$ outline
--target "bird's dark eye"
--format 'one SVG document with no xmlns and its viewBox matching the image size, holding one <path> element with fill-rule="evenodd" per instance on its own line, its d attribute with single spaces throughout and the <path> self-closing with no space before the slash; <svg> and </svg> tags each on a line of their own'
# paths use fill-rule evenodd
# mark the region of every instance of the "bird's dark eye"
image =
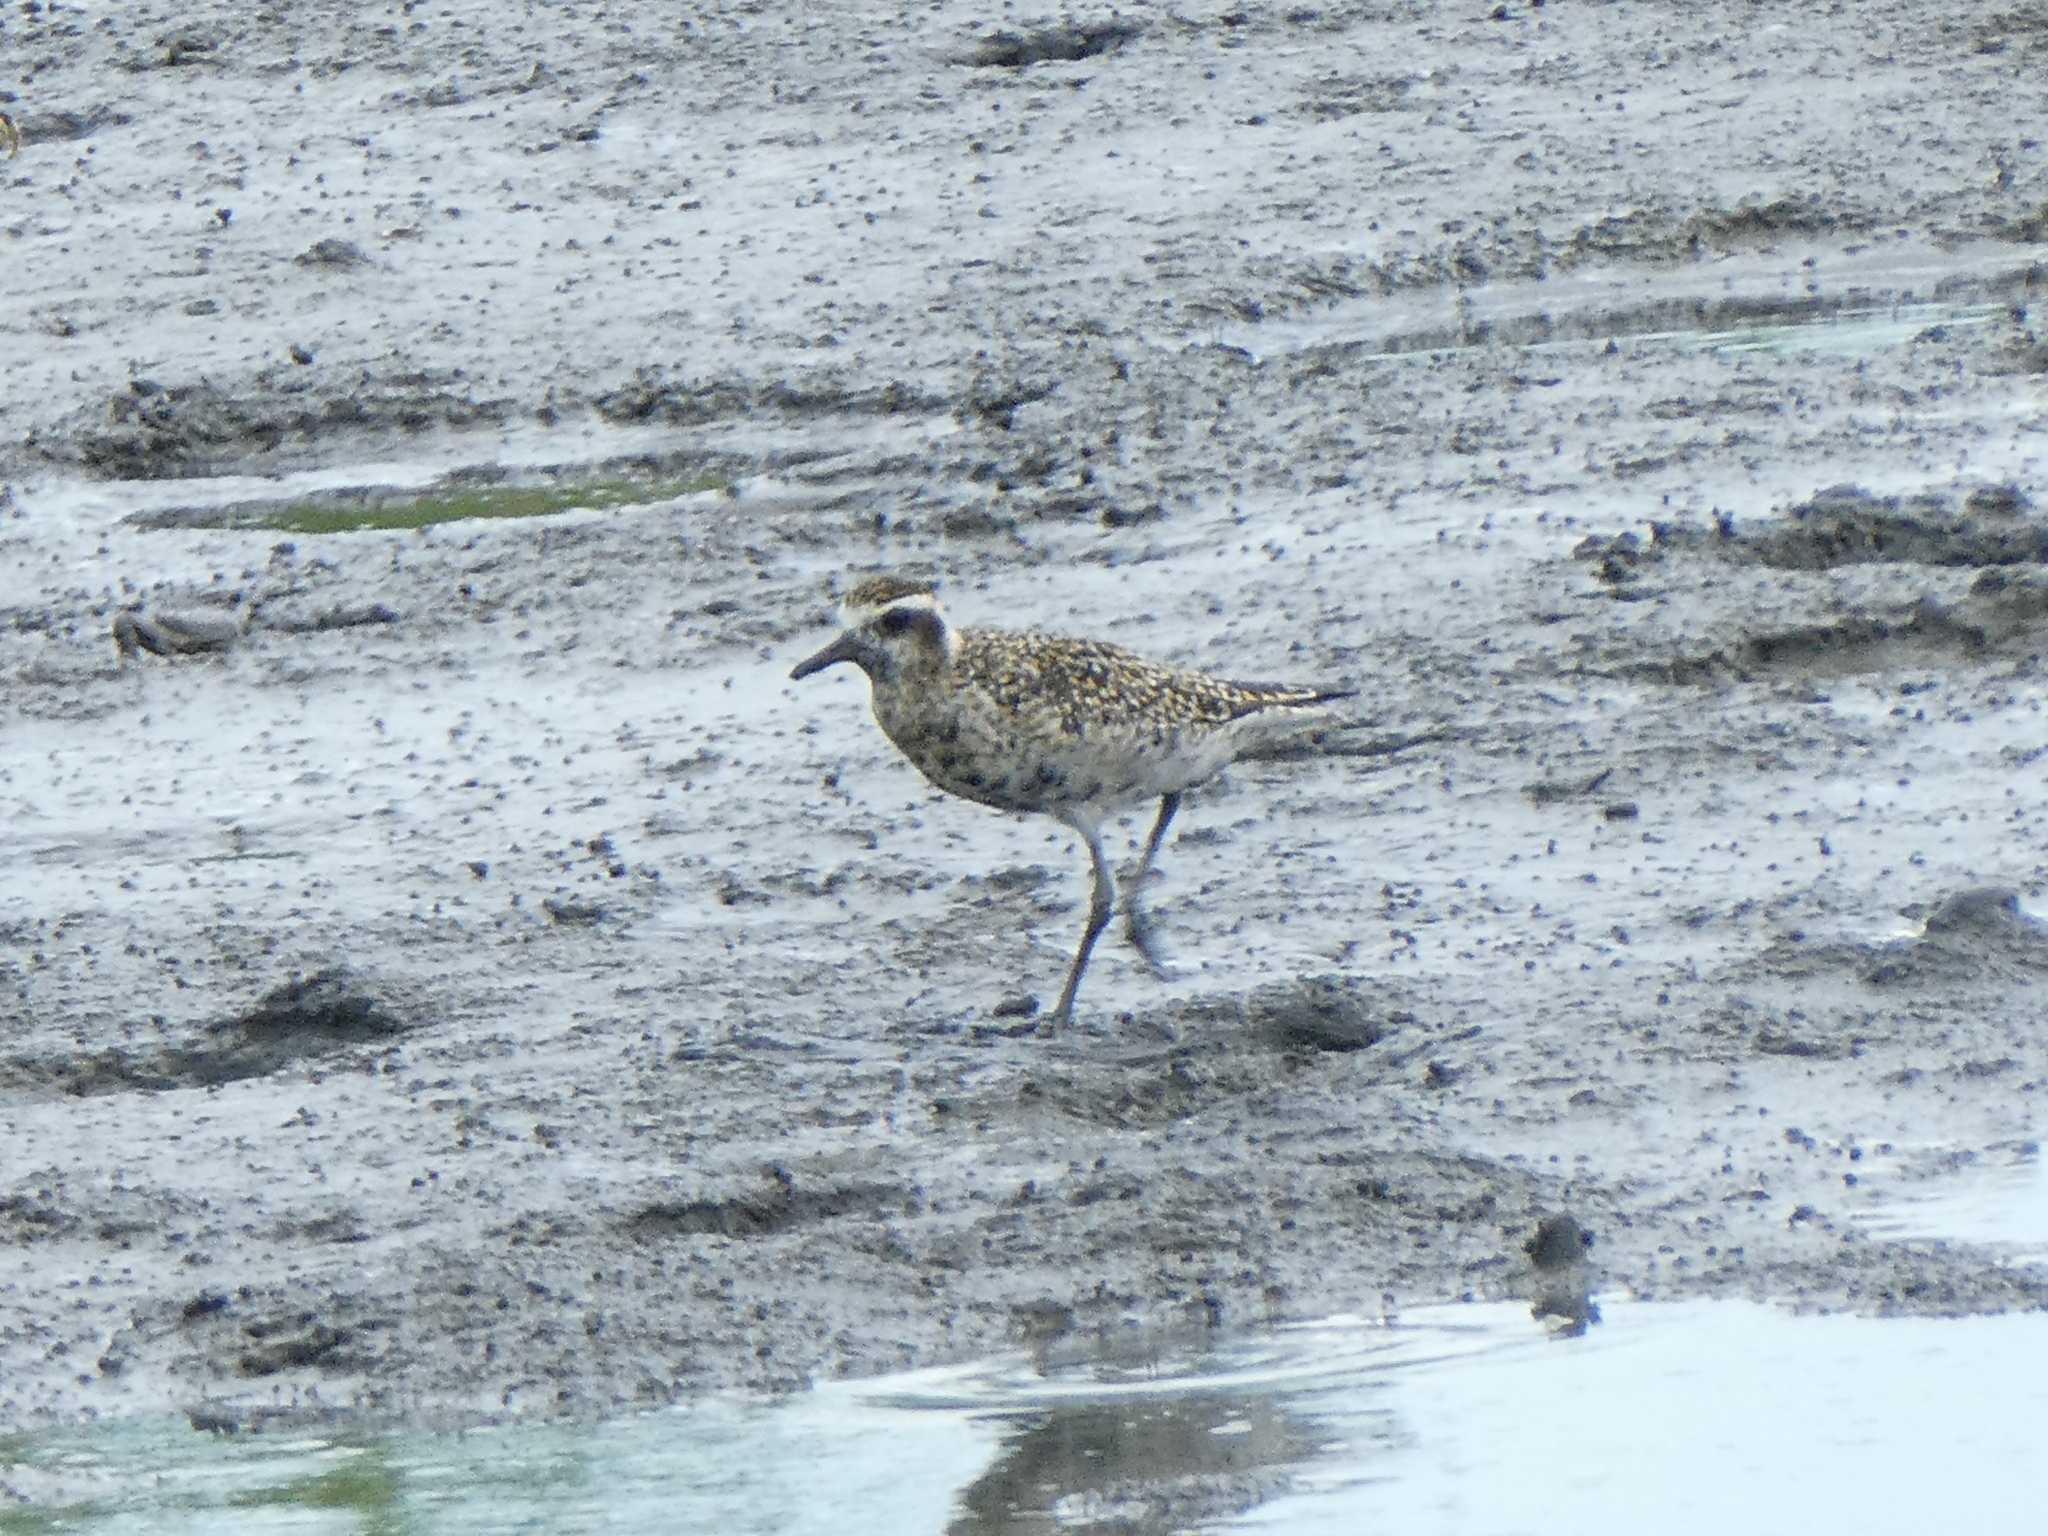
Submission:
<svg viewBox="0 0 2048 1536">
<path fill-rule="evenodd" d="M 917 614 L 906 608 L 897 608 L 886 611 L 878 620 L 878 628 L 883 634 L 893 636 L 904 634 L 912 628 L 917 621 Z"/>
</svg>

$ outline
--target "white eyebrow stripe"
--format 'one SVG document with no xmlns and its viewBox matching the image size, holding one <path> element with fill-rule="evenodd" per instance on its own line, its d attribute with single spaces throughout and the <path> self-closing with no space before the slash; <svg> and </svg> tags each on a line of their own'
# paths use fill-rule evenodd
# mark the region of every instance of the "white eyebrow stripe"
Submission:
<svg viewBox="0 0 2048 1536">
<path fill-rule="evenodd" d="M 901 608 L 920 612 L 940 614 L 940 606 L 935 596 L 928 593 L 911 593 L 877 604 L 854 602 L 842 605 L 841 614 L 842 623 L 849 628 L 857 628 L 890 611 Z"/>
</svg>

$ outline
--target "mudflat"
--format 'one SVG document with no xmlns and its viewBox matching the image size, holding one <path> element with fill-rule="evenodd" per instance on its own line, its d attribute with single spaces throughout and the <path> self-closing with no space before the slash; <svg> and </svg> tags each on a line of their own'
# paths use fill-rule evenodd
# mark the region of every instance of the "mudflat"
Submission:
<svg viewBox="0 0 2048 1536">
<path fill-rule="evenodd" d="M 430 1421 L 607 1414 L 720 1388 L 765 1389 L 1130 1326 L 1206 1329 L 1539 1288 L 1523 1244 L 1567 1213 L 1610 1292 L 1947 1315 L 2048 1303 L 2040 1258 L 1943 1236 L 1937 1198 L 2035 1158 L 2047 1078 L 2043 650 L 2048 627 L 2048 151 L 2048 21 L 2003 5 L 1139 5 L 990 24 L 983 7 L 178 5 L 29 8 L 0 22 L 19 156 L 0 161 L 0 672 L 0 1420 L 183 1409 L 216 1426 L 311 1411 Z M 1190 796 L 1148 895 L 1177 974 L 1160 982 L 1110 930 L 1069 1032 L 1035 1035 L 1086 912 L 1087 860 L 1069 833 L 938 796 L 888 747 L 848 669 L 792 685 L 845 580 L 875 570 L 937 578 L 956 619 L 1102 636 L 1178 664 L 1358 689 L 1342 731 Z M 353 508 L 511 488 L 559 511 L 341 531 Z"/>
</svg>

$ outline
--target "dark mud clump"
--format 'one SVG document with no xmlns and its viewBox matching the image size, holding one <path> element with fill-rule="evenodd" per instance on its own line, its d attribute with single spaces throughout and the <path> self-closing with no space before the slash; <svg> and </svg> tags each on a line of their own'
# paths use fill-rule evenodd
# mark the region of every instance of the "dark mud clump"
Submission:
<svg viewBox="0 0 2048 1536">
<path fill-rule="evenodd" d="M 64 1091 L 85 1096 L 144 1089 L 204 1087 L 268 1075 L 303 1061 L 327 1058 L 361 1046 L 387 1046 L 409 1031 L 411 1025 L 363 980 L 344 969 L 323 971 L 287 982 L 266 995 L 249 1012 L 211 1024 L 196 1043 L 168 1045 L 148 1051 L 107 1050 L 68 1066 L 59 1076 Z"/>
<path fill-rule="evenodd" d="M 1740 541 L 1740 547 L 1761 564 L 1787 569 L 1822 570 L 1852 564 L 1887 563 L 1969 567 L 2048 562 L 2048 524 L 2029 516 L 2030 503 L 2023 493 L 2009 485 L 1973 492 L 1960 507 L 1939 494 L 1884 498 L 1855 485 L 1840 485 L 1818 492 L 1811 500 L 1789 510 L 1783 525 Z"/>
<path fill-rule="evenodd" d="M 1604 544 L 1594 539 L 1580 547 L 1579 556 L 1636 565 L 1675 550 L 1715 552 L 1735 560 L 1779 569 L 1815 571 L 1865 564 L 1973 567 L 2048 563 L 2048 523 L 2033 514 L 2032 502 L 2023 490 L 2008 484 L 1980 487 L 1959 499 L 1936 492 L 1884 497 L 1852 483 L 1825 488 L 1754 531 L 1726 518 L 1711 529 L 1659 523 L 1647 551 L 1629 534 Z"/>
<path fill-rule="evenodd" d="M 901 1211 L 906 1197 L 901 1192 L 870 1185 L 800 1190 L 794 1176 L 780 1166 L 768 1169 L 768 1184 L 763 1188 L 727 1196 L 704 1196 L 689 1200 L 648 1205 L 633 1214 L 626 1224 L 635 1237 L 668 1238 L 702 1235 L 747 1238 L 775 1235 L 805 1223 L 849 1216 L 875 1217 L 892 1206 Z"/>
<path fill-rule="evenodd" d="M 1970 568 L 2048 564 L 2048 522 L 2033 514 L 2032 501 L 2021 488 L 2008 484 L 1979 487 L 1959 499 L 1937 492 L 1883 497 L 1851 483 L 1829 487 L 1752 529 L 1724 513 L 1710 526 L 1654 521 L 1648 541 L 1629 530 L 1610 537 L 1588 536 L 1572 551 L 1576 560 L 1593 564 L 1597 579 L 1625 599 L 1647 595 L 1633 585 L 1647 572 L 1676 554 L 1711 554 L 1739 563 L 1793 571 L 1822 571 L 1861 564 Z"/>
<path fill-rule="evenodd" d="M 1943 899 L 1926 914 L 1921 934 L 1878 947 L 1861 970 L 1862 979 L 1873 987 L 1888 987 L 1937 981 L 1988 981 L 2001 977 L 2016 985 L 2038 986 L 2040 977 L 2048 971 L 2048 926 L 2023 912 L 2017 892 L 2000 886 L 1966 890 Z"/>
<path fill-rule="evenodd" d="M 1304 979 L 1257 990 L 1247 998 L 1243 1015 L 1251 1037 L 1290 1052 L 1355 1052 L 1378 1044 L 1390 1027 L 1388 1020 L 1375 1012 L 1359 994 L 1358 979 L 1332 975 Z"/>
<path fill-rule="evenodd" d="M 1003 31 L 989 36 L 965 60 L 974 67 L 1020 68 L 1045 62 L 1074 62 L 1099 56 L 1122 48 L 1141 34 L 1141 27 L 1118 19 L 1097 22 L 1046 27 L 1026 33 Z"/>
<path fill-rule="evenodd" d="M 223 615 L 188 615 L 165 613 L 150 616 L 126 610 L 115 617 L 111 630 L 119 655 L 126 660 L 143 651 L 162 657 L 221 653 L 231 648 L 242 632 L 238 622 Z"/>
<path fill-rule="evenodd" d="M 397 1321 L 391 1306 L 375 1295 L 308 1287 L 243 1287 L 209 1287 L 138 1310 L 129 1325 L 116 1333 L 97 1362 L 101 1375 L 114 1378 L 126 1372 L 158 1342 L 168 1342 L 199 1366 L 200 1376 L 225 1383 L 241 1383 L 312 1368 L 331 1375 L 354 1376 L 373 1371 L 388 1352 Z M 263 1407 L 215 1400 L 202 1409 L 203 1427 L 220 1431 L 261 1426 Z"/>
<path fill-rule="evenodd" d="M 1522 1249 L 1529 1259 L 1531 1275 L 1531 1314 L 1536 1320 L 1554 1323 L 1566 1334 L 1579 1335 L 1600 1319 L 1599 1309 L 1591 1300 L 1592 1280 L 1589 1259 L 1595 1236 L 1566 1211 L 1545 1215 Z"/>
</svg>

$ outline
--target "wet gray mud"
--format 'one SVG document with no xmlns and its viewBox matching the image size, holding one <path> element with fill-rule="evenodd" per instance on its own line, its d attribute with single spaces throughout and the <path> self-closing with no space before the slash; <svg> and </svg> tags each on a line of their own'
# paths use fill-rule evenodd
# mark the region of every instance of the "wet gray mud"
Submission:
<svg viewBox="0 0 2048 1536">
<path fill-rule="evenodd" d="M 1538 1223 L 1568 1210 L 1608 1295 L 1753 1298 L 1877 1312 L 1976 1313 L 2048 1303 L 2041 1259 L 1890 1219 L 1973 1169 L 2036 1156 L 2042 1081 L 2048 343 L 2037 308 L 2048 243 L 2048 24 L 2012 6 L 1149 6 L 990 20 L 977 9 L 179 3 L 0 20 L 21 156 L 0 163 L 0 471 L 0 1415 L 10 1422 L 173 1409 L 215 1428 L 289 1415 L 595 1416 L 720 1388 L 770 1389 L 1142 1325 L 1216 1329 L 1462 1296 L 1527 1298 Z M 1106 940 L 1067 1036 L 1035 1037 L 1086 908 L 1086 857 L 1061 829 L 938 798 L 886 747 L 856 677 L 786 678 L 827 632 L 834 582 L 872 568 L 937 576 L 958 619 L 1074 629 L 1219 671 L 1353 686 L 1362 750 L 1243 765 L 1189 800 L 1149 896 L 1178 970 L 1165 982 Z M 715 490 L 541 518 L 326 536 L 216 526 L 198 510 L 473 473 L 598 478 L 625 464 L 717 477 Z M 208 633 L 205 652 L 117 653 L 119 616 Z"/>
</svg>

